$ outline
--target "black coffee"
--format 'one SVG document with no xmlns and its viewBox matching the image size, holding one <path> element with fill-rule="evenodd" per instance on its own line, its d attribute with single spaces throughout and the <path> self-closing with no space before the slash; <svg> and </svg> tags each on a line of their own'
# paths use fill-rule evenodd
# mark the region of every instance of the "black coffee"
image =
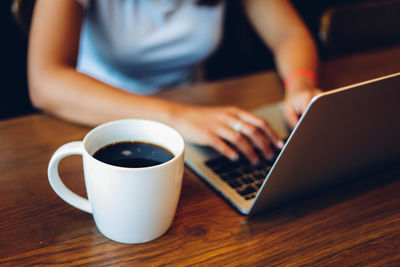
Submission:
<svg viewBox="0 0 400 267">
<path fill-rule="evenodd" d="M 154 144 L 144 142 L 130 141 L 124 141 L 110 144 L 103 147 L 93 154 L 93 157 L 105 163 L 121 167 L 137 168 L 154 166 L 168 161 L 174 157 L 172 153 L 165 148 Z"/>
</svg>

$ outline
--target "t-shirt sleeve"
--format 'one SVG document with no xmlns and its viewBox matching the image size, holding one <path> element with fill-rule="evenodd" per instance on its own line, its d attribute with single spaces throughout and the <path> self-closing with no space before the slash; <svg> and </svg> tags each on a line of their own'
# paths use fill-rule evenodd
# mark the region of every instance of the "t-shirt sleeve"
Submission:
<svg viewBox="0 0 400 267">
<path fill-rule="evenodd" d="M 85 9 L 89 6 L 90 0 L 75 0 L 83 7 L 81 8 Z"/>
</svg>

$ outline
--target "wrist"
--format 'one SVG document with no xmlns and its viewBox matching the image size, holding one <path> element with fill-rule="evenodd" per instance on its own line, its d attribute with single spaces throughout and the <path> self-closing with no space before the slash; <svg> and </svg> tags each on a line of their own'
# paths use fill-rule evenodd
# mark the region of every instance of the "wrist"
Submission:
<svg viewBox="0 0 400 267">
<path fill-rule="evenodd" d="M 186 115 L 189 111 L 188 112 L 189 108 L 188 105 L 180 103 L 173 102 L 169 102 L 165 110 L 164 111 L 164 115 L 165 123 L 172 127 L 176 128 L 176 129 L 180 128 L 182 116 Z"/>
<path fill-rule="evenodd" d="M 314 71 L 307 69 L 295 69 L 295 70 L 291 72 L 285 77 L 283 82 L 284 88 L 287 91 L 296 91 L 306 89 L 312 89 L 317 87 L 318 79 L 317 75 Z"/>
</svg>

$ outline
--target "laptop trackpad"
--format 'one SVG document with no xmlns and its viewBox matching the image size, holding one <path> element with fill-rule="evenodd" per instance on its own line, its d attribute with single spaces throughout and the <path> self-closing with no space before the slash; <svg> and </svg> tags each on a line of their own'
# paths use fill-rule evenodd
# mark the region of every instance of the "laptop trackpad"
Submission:
<svg viewBox="0 0 400 267">
<path fill-rule="evenodd" d="M 276 132 L 279 137 L 283 139 L 287 137 L 289 133 L 288 134 L 287 126 L 284 119 L 283 114 L 283 104 L 282 102 L 279 102 L 268 105 L 262 106 L 251 111 L 254 113 L 266 119 L 266 120 L 274 131 Z"/>
</svg>

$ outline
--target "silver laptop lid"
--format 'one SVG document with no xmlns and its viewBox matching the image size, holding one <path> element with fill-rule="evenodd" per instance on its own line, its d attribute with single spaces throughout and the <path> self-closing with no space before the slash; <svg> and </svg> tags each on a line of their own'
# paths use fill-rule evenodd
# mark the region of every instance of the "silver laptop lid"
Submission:
<svg viewBox="0 0 400 267">
<path fill-rule="evenodd" d="M 312 100 L 287 142 L 259 191 L 250 209 L 249 214 L 256 214 L 314 191 L 347 180 L 360 171 L 367 171 L 394 161 L 400 161 L 400 73 L 391 75 L 323 93 Z"/>
</svg>

